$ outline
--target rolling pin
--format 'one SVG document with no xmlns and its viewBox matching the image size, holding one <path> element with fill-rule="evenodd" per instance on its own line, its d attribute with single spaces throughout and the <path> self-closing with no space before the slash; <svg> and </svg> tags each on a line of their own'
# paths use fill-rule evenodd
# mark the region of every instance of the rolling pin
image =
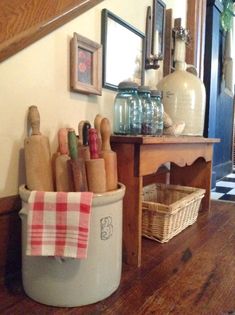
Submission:
<svg viewBox="0 0 235 315">
<path fill-rule="evenodd" d="M 32 129 L 32 133 L 31 136 L 27 137 L 24 142 L 25 161 L 26 173 L 26 185 L 29 190 L 48 191 L 54 191 L 53 184 L 52 168 L 49 141 L 47 137 L 41 134 L 40 129 L 40 116 L 38 110 L 36 106 L 29 106 L 28 119 Z"/>
<path fill-rule="evenodd" d="M 98 150 L 98 154 L 100 154 L 102 146 L 102 141 L 101 137 L 100 128 L 101 121 L 103 117 L 99 114 L 97 114 L 94 120 L 94 127 L 97 131 L 97 138 Z"/>
<path fill-rule="evenodd" d="M 106 181 L 105 166 L 104 159 L 99 158 L 97 144 L 97 132 L 95 128 L 90 128 L 89 131 L 89 141 L 90 155 L 91 159 L 86 161 L 86 167 L 88 186 L 88 190 L 91 192 L 98 193 L 102 193 L 106 192 Z"/>
<path fill-rule="evenodd" d="M 101 152 L 100 157 L 104 159 L 105 163 L 106 179 L 106 183 L 107 191 L 113 190 L 117 189 L 118 180 L 117 171 L 117 157 L 115 152 L 111 150 L 110 141 L 111 129 L 109 120 L 107 118 L 103 118 L 101 122 L 100 127 L 102 142 L 102 148 Z"/>
<path fill-rule="evenodd" d="M 79 122 L 78 127 L 78 136 L 79 134 L 78 143 L 78 147 L 81 146 L 82 146 L 83 142 L 82 136 L 83 130 L 83 126 L 85 122 L 84 120 L 83 120 Z"/>
<path fill-rule="evenodd" d="M 55 164 L 56 189 L 56 191 L 60 191 L 69 192 L 73 190 L 73 188 L 71 174 L 68 169 L 68 163 L 67 161 L 71 159 L 68 155 L 68 132 L 67 128 L 61 128 L 58 133 L 59 150 L 60 154 L 56 157 Z"/>
<path fill-rule="evenodd" d="M 78 159 L 77 142 L 77 138 L 74 129 L 69 129 L 68 132 L 68 141 L 70 156 L 71 159 L 67 161 L 69 169 L 70 170 L 72 171 L 73 182 L 74 186 L 74 191 L 82 192 L 84 191 L 88 191 L 86 173 L 85 164 L 83 160 L 79 158 Z"/>
<path fill-rule="evenodd" d="M 86 121 L 83 123 L 82 130 L 79 135 L 82 139 L 82 145 L 78 145 L 78 156 L 82 158 L 85 161 L 90 159 L 89 141 L 89 129 L 91 128 L 91 124 L 87 121 Z"/>
</svg>

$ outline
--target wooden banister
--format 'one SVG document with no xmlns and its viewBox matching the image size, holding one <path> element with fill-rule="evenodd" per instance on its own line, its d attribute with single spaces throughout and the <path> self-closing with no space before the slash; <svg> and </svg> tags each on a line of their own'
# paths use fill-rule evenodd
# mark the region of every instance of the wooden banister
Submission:
<svg viewBox="0 0 235 315">
<path fill-rule="evenodd" d="M 104 0 L 57 0 L 59 1 L 51 0 L 52 1 L 44 0 L 12 0 L 10 1 L 4 0 L 0 2 L 0 62 L 6 59 L 49 33 L 59 27 L 93 7 L 97 4 Z"/>
</svg>

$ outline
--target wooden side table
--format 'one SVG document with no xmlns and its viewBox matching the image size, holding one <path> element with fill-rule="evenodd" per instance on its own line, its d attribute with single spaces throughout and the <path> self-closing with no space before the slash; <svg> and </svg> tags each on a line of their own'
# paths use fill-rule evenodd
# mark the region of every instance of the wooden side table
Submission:
<svg viewBox="0 0 235 315">
<path fill-rule="evenodd" d="M 138 136 L 111 136 L 111 145 L 113 150 L 117 153 L 119 181 L 126 185 L 126 193 L 123 202 L 123 234 L 124 258 L 127 263 L 136 266 L 141 266 L 141 249 L 142 227 L 142 215 L 141 198 L 143 183 L 143 176 L 155 173 L 160 166 L 167 162 L 171 162 L 170 173 L 170 183 L 207 189 L 202 202 L 202 210 L 209 210 L 210 206 L 211 173 L 212 169 L 213 144 L 219 142 L 219 139 L 212 139 L 200 137 L 193 137 L 189 136 L 175 137 L 164 136 L 160 137 Z"/>
</svg>

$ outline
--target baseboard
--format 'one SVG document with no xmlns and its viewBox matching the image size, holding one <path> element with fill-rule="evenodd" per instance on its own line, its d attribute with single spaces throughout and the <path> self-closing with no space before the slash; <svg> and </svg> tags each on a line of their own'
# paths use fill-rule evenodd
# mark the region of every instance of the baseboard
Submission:
<svg viewBox="0 0 235 315">
<path fill-rule="evenodd" d="M 211 182 L 211 188 L 215 188 L 216 186 L 216 172 L 212 171 Z"/>
<path fill-rule="evenodd" d="M 232 161 L 228 161 L 224 163 L 223 163 L 213 166 L 213 171 L 216 175 L 216 180 L 218 180 L 232 172 L 233 166 L 233 165 Z"/>
<path fill-rule="evenodd" d="M 21 207 L 21 200 L 19 195 L 12 195 L 14 196 L 9 196 L 1 198 L 0 199 L 0 216 L 4 214 L 4 215 L 15 211 L 19 211 Z"/>
<path fill-rule="evenodd" d="M 9 197 L 0 198 L 0 249 L 0 281 L 5 283 L 7 278 L 16 273 L 21 269 L 21 224 L 20 219 L 18 213 L 21 207 L 21 202 L 19 196 L 7 196 Z"/>
</svg>

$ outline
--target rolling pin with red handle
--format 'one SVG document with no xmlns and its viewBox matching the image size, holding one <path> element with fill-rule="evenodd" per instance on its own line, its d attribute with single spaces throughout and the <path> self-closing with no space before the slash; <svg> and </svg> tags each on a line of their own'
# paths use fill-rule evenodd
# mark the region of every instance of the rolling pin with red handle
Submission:
<svg viewBox="0 0 235 315">
<path fill-rule="evenodd" d="M 54 191 L 53 185 L 52 166 L 50 150 L 49 141 L 47 137 L 41 134 L 40 129 L 40 116 L 38 110 L 36 106 L 29 106 L 28 118 L 29 122 L 32 128 L 32 132 L 31 136 L 27 137 L 24 142 L 25 163 L 26 171 L 26 185 L 29 190 L 48 191 Z"/>
<path fill-rule="evenodd" d="M 97 138 L 97 132 L 95 128 L 90 128 L 89 131 L 89 141 L 90 155 L 91 159 L 86 161 L 86 170 L 87 174 L 88 188 L 90 192 L 98 193 L 102 193 L 106 192 L 106 179 L 105 168 L 104 159 L 100 158 L 99 157 L 98 153 Z"/>
<path fill-rule="evenodd" d="M 115 152 L 111 150 L 110 141 L 111 129 L 109 120 L 107 118 L 103 118 L 100 125 L 100 128 L 102 140 L 102 148 L 100 156 L 104 159 L 105 163 L 106 179 L 106 183 L 107 191 L 113 190 L 117 189 L 118 182 L 117 169 L 117 157 Z"/>
<path fill-rule="evenodd" d="M 83 160 L 79 158 L 78 159 L 77 146 L 77 138 L 74 129 L 69 129 L 68 134 L 68 140 L 70 156 L 71 160 L 68 160 L 68 166 L 72 171 L 73 178 L 74 190 L 78 192 L 88 191 L 86 173 L 85 164 Z"/>
</svg>

